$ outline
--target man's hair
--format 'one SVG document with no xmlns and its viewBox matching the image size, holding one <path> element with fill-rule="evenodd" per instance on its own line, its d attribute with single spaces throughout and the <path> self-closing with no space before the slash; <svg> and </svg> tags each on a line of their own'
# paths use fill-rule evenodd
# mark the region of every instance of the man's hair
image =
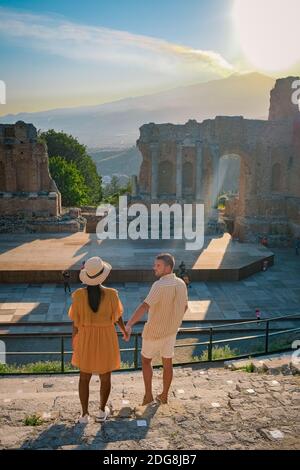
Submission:
<svg viewBox="0 0 300 470">
<path fill-rule="evenodd" d="M 175 260 L 173 256 L 171 254 L 167 253 L 162 253 L 156 256 L 157 261 L 158 260 L 162 260 L 166 265 L 171 267 L 172 271 L 174 268 L 175 264 Z"/>
</svg>

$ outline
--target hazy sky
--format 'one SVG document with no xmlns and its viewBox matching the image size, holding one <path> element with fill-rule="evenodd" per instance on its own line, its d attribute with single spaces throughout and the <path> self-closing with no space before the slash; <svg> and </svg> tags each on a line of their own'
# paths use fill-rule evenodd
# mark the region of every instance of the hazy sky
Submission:
<svg viewBox="0 0 300 470">
<path fill-rule="evenodd" d="M 300 74 L 300 38 L 299 34 L 300 0 L 124 0 L 87 0 L 83 1 L 67 0 L 0 0 L 0 80 L 5 81 L 7 93 L 7 104 L 0 104 L 0 115 L 28 111 L 36 111 L 54 108 L 98 104 L 130 96 L 136 96 L 224 77 L 236 72 L 256 71 L 277 77 Z"/>
</svg>

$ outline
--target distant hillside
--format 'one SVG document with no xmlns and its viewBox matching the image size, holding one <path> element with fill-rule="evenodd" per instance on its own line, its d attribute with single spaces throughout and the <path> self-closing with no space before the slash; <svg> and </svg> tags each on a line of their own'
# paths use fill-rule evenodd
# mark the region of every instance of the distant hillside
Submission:
<svg viewBox="0 0 300 470">
<path fill-rule="evenodd" d="M 139 127 L 148 122 L 162 123 L 167 122 L 176 123 L 184 123 L 191 119 L 201 121 L 208 118 L 213 118 L 217 115 L 242 115 L 248 118 L 267 119 L 269 106 L 270 90 L 274 87 L 275 79 L 256 73 L 248 74 L 234 74 L 227 78 L 211 81 L 190 86 L 177 88 L 167 91 L 146 96 L 129 98 L 101 105 L 64 109 L 58 109 L 34 113 L 20 113 L 16 115 L 7 115 L 0 118 L 0 123 L 13 123 L 20 119 L 33 124 L 39 129 L 46 130 L 51 128 L 64 131 L 71 134 L 89 147 L 96 147 L 100 148 L 115 147 L 126 149 L 134 144 L 139 135 Z"/>
<path fill-rule="evenodd" d="M 142 160 L 142 155 L 136 147 L 131 147 L 127 149 L 110 150 L 112 151 L 104 150 L 100 150 L 90 149 L 88 152 L 93 159 L 96 164 L 98 172 L 102 175 L 108 175 L 110 176 L 114 174 L 127 175 L 129 176 L 134 175 L 138 175 L 140 167 Z"/>
</svg>

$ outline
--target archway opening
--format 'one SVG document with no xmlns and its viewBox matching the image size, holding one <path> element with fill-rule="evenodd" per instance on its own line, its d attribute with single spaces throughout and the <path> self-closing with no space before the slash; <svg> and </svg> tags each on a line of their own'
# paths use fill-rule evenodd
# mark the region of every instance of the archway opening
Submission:
<svg viewBox="0 0 300 470">
<path fill-rule="evenodd" d="M 240 186 L 241 164 L 241 157 L 236 154 L 225 154 L 220 158 L 219 162 L 217 184 L 217 209 L 223 210 L 225 206 L 226 201 L 230 199 L 239 199 Z"/>
<path fill-rule="evenodd" d="M 241 157 L 236 154 L 225 154 L 219 159 L 218 171 L 216 181 L 216 188 L 215 209 L 218 214 L 218 232 L 220 229 L 224 232 L 228 232 L 232 235 L 234 235 L 235 227 L 235 220 L 239 212 L 241 184 Z"/>
</svg>

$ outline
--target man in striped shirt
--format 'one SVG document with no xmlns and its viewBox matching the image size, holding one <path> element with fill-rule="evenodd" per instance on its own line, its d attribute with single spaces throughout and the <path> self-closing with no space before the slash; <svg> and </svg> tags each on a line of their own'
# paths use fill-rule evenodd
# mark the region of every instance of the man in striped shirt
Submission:
<svg viewBox="0 0 300 470">
<path fill-rule="evenodd" d="M 157 256 L 155 260 L 154 267 L 155 276 L 159 278 L 152 286 L 148 294 L 143 303 L 139 305 L 126 325 L 126 330 L 130 335 L 133 325 L 139 321 L 147 311 L 148 313 L 148 318 L 143 330 L 142 337 L 142 366 L 145 389 L 145 393 L 143 405 L 153 402 L 152 383 L 153 370 L 152 367 L 152 358 L 159 353 L 162 359 L 163 365 L 163 391 L 155 398 L 162 403 L 167 403 L 169 391 L 173 376 L 173 370 L 172 359 L 174 355 L 174 348 L 176 340 L 176 336 L 188 306 L 188 300 L 186 284 L 183 280 L 177 277 L 173 271 L 175 263 L 174 257 L 166 252 Z"/>
</svg>

